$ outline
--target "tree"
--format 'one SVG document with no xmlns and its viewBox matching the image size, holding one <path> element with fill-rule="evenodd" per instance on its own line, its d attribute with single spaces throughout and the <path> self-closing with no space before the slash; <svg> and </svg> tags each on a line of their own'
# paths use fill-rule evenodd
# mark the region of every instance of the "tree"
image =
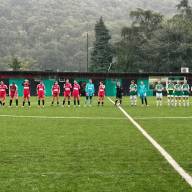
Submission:
<svg viewBox="0 0 192 192">
<path fill-rule="evenodd" d="M 132 16 L 133 21 L 132 25 L 135 26 L 137 26 L 141 29 L 139 30 L 145 34 L 147 38 L 150 38 L 153 32 L 159 28 L 160 28 L 163 19 L 163 15 L 160 14 L 152 11 L 150 10 L 144 10 L 139 8 L 135 11 L 132 11 L 130 14 L 131 18 Z"/>
<path fill-rule="evenodd" d="M 14 71 L 19 71 L 20 70 L 22 66 L 22 62 L 16 57 L 13 57 L 11 63 L 9 65 L 12 69 Z"/>
<path fill-rule="evenodd" d="M 148 10 L 137 9 L 136 11 L 131 12 L 131 17 L 134 19 L 130 27 L 124 27 L 121 34 L 122 38 L 120 42 L 117 44 L 116 51 L 117 56 L 118 60 L 118 64 L 116 70 L 121 67 L 123 71 L 136 72 L 140 71 L 153 72 L 180 72 L 180 67 L 187 67 L 192 68 L 192 8 L 189 4 L 189 0 L 181 0 L 177 7 L 179 12 L 170 19 L 165 20 L 163 16 L 158 13 Z"/>
<path fill-rule="evenodd" d="M 136 11 L 132 11 L 130 14 L 131 18 L 132 16 L 133 21 L 130 27 L 125 27 L 122 29 L 121 36 L 122 37 L 121 41 L 117 44 L 116 51 L 118 60 L 118 64 L 117 69 L 121 68 L 123 70 L 121 71 L 134 72 L 145 71 L 149 71 L 149 69 L 152 69 L 151 65 L 153 64 L 153 60 L 146 54 L 145 49 L 146 45 L 147 45 L 151 38 L 153 38 L 155 31 L 160 30 L 162 27 L 162 23 L 163 17 L 161 14 L 154 12 L 150 10 L 137 9 Z"/>
<path fill-rule="evenodd" d="M 192 8 L 189 4 L 189 1 L 187 0 L 181 0 L 179 4 L 176 6 L 178 10 L 179 11 L 180 11 L 182 16 L 187 18 L 188 19 L 192 19 Z"/>
<path fill-rule="evenodd" d="M 124 27 L 122 30 L 121 34 L 122 40 L 118 43 L 115 45 L 118 63 L 118 64 L 116 67 L 116 71 L 122 72 L 126 71 L 130 72 L 137 71 L 139 70 L 139 66 L 141 63 L 141 57 L 140 48 L 141 46 L 145 41 L 142 35 L 139 31 L 139 28 L 134 26 L 130 27 Z"/>
<path fill-rule="evenodd" d="M 182 18 L 177 18 L 177 21 L 175 18 L 167 21 L 164 25 L 163 29 L 159 31 L 156 33 L 154 38 L 148 44 L 150 48 L 147 50 L 150 50 L 150 55 L 154 55 L 156 63 L 154 70 L 159 71 L 166 71 L 179 72 L 181 67 L 192 67 L 192 35 L 191 31 L 192 27 L 192 22 L 190 25 L 185 22 Z M 157 53 L 159 54 L 155 54 L 155 52 Z"/>
<path fill-rule="evenodd" d="M 106 27 L 104 23 L 102 16 L 99 21 L 96 23 L 95 28 L 95 39 L 93 51 L 91 54 L 91 71 L 98 72 L 106 72 L 109 66 L 112 61 L 113 56 L 112 47 L 110 43 L 111 35 L 110 37 L 109 31 Z"/>
</svg>

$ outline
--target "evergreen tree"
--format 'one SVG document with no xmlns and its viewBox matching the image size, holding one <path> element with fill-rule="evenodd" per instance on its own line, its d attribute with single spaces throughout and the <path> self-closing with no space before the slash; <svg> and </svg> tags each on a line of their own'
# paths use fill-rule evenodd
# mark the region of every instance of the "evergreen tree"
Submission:
<svg viewBox="0 0 192 192">
<path fill-rule="evenodd" d="M 110 43 L 111 35 L 110 37 L 109 31 L 106 27 L 104 23 L 102 16 L 99 21 L 96 23 L 95 28 L 95 39 L 93 52 L 91 54 L 91 71 L 98 72 L 106 72 L 109 66 L 112 61 L 113 56 L 112 51 L 112 47 Z"/>
<path fill-rule="evenodd" d="M 14 71 L 19 71 L 20 70 L 22 66 L 22 62 L 18 60 L 20 59 L 16 58 L 18 57 L 14 57 L 9 65 L 12 69 Z"/>
</svg>

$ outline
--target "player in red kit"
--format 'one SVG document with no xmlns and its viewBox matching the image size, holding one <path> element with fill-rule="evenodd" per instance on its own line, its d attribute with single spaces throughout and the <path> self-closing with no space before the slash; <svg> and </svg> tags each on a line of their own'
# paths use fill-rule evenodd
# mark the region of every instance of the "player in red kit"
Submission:
<svg viewBox="0 0 192 192">
<path fill-rule="evenodd" d="M 23 108 L 25 106 L 25 102 L 28 101 L 28 105 L 30 108 L 30 85 L 29 80 L 25 80 L 23 84 L 22 84 L 24 88 L 23 91 Z"/>
<path fill-rule="evenodd" d="M 39 108 L 42 100 L 42 105 L 44 108 L 45 100 L 45 87 L 42 81 L 37 85 L 37 94 L 38 100 L 38 104 Z"/>
<path fill-rule="evenodd" d="M 10 103 L 10 107 L 11 107 L 14 100 L 15 100 L 16 104 L 16 107 L 18 107 L 18 89 L 17 85 L 13 82 L 14 83 L 10 84 L 9 89 Z"/>
<path fill-rule="evenodd" d="M 63 89 L 64 87 L 64 94 L 63 107 L 65 104 L 66 98 L 68 101 L 68 107 L 70 107 L 70 103 L 71 93 L 72 86 L 69 81 L 69 79 L 67 79 L 65 83 Z"/>
<path fill-rule="evenodd" d="M 104 86 L 103 82 L 100 82 L 98 93 L 98 105 L 99 107 L 101 103 L 103 107 L 104 104 L 105 92 L 105 84 Z"/>
<path fill-rule="evenodd" d="M 55 100 L 57 101 L 57 107 L 59 104 L 59 99 L 60 91 L 60 87 L 57 81 L 56 81 L 52 87 L 52 95 L 53 97 L 52 104 L 53 107 Z"/>
<path fill-rule="evenodd" d="M 76 80 L 74 80 L 73 91 L 72 96 L 73 94 L 74 102 L 74 106 L 76 106 L 76 102 L 80 108 L 80 86 Z"/>
<path fill-rule="evenodd" d="M 7 84 L 6 86 L 2 80 L 0 83 L 0 105 L 3 106 L 5 105 L 6 97 L 6 90 L 8 89 Z"/>
</svg>

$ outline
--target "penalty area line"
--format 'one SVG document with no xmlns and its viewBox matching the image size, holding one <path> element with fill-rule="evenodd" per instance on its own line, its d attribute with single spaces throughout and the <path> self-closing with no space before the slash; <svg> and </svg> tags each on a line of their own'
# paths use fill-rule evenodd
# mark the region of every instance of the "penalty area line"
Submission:
<svg viewBox="0 0 192 192">
<path fill-rule="evenodd" d="M 181 177 L 192 187 L 192 179 L 191 175 L 190 175 L 182 168 L 164 148 L 144 130 L 141 126 L 120 106 L 118 106 L 119 109 L 127 118 L 144 136 L 159 152 L 167 161 Z M 114 104 L 114 101 L 110 98 L 108 96 L 109 101 Z"/>
<path fill-rule="evenodd" d="M 18 118 L 28 118 L 43 119 L 80 119 L 95 120 L 126 120 L 126 118 L 110 117 L 85 117 L 81 116 L 83 117 L 79 116 L 62 116 L 64 117 L 60 116 L 33 116 L 17 115 L 0 115 L 0 117 Z"/>
</svg>

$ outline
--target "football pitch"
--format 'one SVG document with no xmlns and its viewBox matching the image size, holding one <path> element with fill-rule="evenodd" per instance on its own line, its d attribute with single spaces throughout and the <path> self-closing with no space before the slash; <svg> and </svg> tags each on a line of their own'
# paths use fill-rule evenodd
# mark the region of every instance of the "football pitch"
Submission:
<svg viewBox="0 0 192 192">
<path fill-rule="evenodd" d="M 92 107 L 83 107 L 83 97 L 81 107 L 64 107 L 50 106 L 51 98 L 47 99 L 45 108 L 37 108 L 37 102 L 35 96 L 32 100 L 32 107 L 18 108 L 0 108 L 0 191 L 5 192 L 190 192 L 192 189 L 188 183 L 180 176 L 158 151 L 127 118 L 118 107 L 116 107 L 106 98 L 105 107 L 98 107 L 96 98 L 94 98 L 94 102 Z M 156 107 L 154 98 L 149 98 L 149 107 L 141 107 L 138 100 L 138 107 L 130 107 L 129 101 L 129 97 L 124 97 L 122 107 L 134 120 L 140 124 L 145 131 L 166 150 L 183 169 L 192 176 L 192 107 L 168 107 L 164 101 L 164 107 Z"/>
</svg>

